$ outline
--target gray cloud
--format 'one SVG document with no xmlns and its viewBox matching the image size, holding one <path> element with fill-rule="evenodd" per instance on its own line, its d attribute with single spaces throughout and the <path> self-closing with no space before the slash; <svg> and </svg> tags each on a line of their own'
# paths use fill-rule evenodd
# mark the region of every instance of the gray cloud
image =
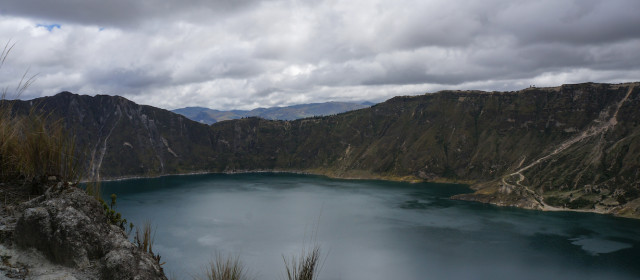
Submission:
<svg viewBox="0 0 640 280">
<path fill-rule="evenodd" d="M 504 28 L 503 32 L 511 34 L 517 38 L 521 44 L 560 43 L 578 46 L 586 44 L 607 44 L 617 41 L 640 37 L 640 30 L 634 27 L 640 25 L 640 17 L 636 16 L 640 8 L 640 1 L 604 1 L 589 0 L 585 1 L 530 1 L 509 7 L 496 16 L 496 25 Z"/>
<path fill-rule="evenodd" d="M 589 81 L 600 82 L 616 82 L 636 80 L 640 71 L 640 2 L 633 0 L 558 0 L 418 1 L 414 0 L 290 1 L 229 0 L 147 1 L 25 1 L 7 0 L 0 8 L 0 38 L 10 38 L 18 45 L 0 72 L 0 87 L 13 87 L 27 67 L 40 78 L 21 98 L 31 98 L 67 90 L 87 94 L 119 94 L 138 102 L 168 108 L 201 105 L 219 109 L 249 108 L 335 100 L 382 100 L 397 95 L 415 94 L 443 89 L 515 90 L 533 84 L 540 86 Z M 46 29 L 48 24 L 59 24 L 60 28 Z"/>
<path fill-rule="evenodd" d="M 177 19 L 190 20 L 215 16 L 221 16 L 240 11 L 248 6 L 260 2 L 256 0 L 193 0 L 171 1 L 137 0 L 139 1 L 119 0 L 102 1 L 98 0 L 76 0 L 58 1 L 36 0 L 32 1 L 14 0 L 7 0 L 3 2 L 2 12 L 8 14 L 65 23 L 75 23 L 85 25 L 96 25 L 106 27 L 130 27 L 141 24 L 147 21 L 154 20 L 169 22 Z"/>
</svg>

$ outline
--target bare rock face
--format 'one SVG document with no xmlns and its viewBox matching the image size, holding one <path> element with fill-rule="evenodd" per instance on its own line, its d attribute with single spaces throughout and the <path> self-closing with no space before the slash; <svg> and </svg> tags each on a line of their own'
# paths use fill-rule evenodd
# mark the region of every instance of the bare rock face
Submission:
<svg viewBox="0 0 640 280">
<path fill-rule="evenodd" d="M 44 195 L 26 202 L 20 207 L 24 209 L 15 227 L 14 242 L 22 248 L 34 248 L 40 251 L 51 261 L 65 266 L 82 270 L 87 269 L 100 271 L 96 278 L 103 279 L 166 279 L 161 267 L 155 259 L 148 253 L 144 252 L 130 242 L 123 230 L 116 226 L 109 224 L 100 203 L 79 189 L 58 184 L 46 191 Z"/>
</svg>

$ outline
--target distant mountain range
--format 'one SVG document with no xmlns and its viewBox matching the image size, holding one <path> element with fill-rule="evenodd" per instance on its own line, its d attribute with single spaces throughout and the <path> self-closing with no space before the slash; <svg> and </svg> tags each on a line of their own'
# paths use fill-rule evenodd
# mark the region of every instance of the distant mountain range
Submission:
<svg viewBox="0 0 640 280">
<path fill-rule="evenodd" d="M 234 119 L 238 119 L 246 117 L 258 117 L 271 120 L 292 120 L 317 116 L 326 116 L 364 108 L 369 107 L 375 103 L 368 102 L 360 103 L 342 102 L 327 102 L 323 103 L 315 103 L 296 105 L 284 107 L 259 108 L 251 110 L 238 110 L 224 111 L 211 109 L 203 107 L 189 107 L 172 110 L 172 112 L 180 114 L 192 120 L 207 124 L 212 124 L 221 121 Z"/>
<path fill-rule="evenodd" d="M 137 104 L 118 96 L 83 96 L 66 92 L 30 101 L 16 101 L 14 108 L 18 112 L 28 112 L 34 104 L 53 118 L 61 117 L 75 136 L 80 158 L 87 166 L 87 177 L 98 175 L 102 178 L 113 178 L 206 172 L 281 171 L 304 172 L 342 178 L 370 178 L 414 181 L 467 182 L 476 192 L 455 197 L 504 206 L 549 210 L 573 209 L 640 218 L 640 83 L 612 84 L 585 83 L 548 88 L 530 88 L 512 92 L 444 91 L 417 96 L 396 97 L 371 107 L 334 115 L 285 121 L 251 117 L 206 125 L 166 110 Z"/>
</svg>

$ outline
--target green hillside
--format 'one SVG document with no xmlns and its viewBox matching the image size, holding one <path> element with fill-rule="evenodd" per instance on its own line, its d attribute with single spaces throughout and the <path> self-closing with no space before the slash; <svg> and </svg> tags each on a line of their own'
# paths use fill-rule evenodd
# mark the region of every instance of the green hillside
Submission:
<svg viewBox="0 0 640 280">
<path fill-rule="evenodd" d="M 135 104 L 121 97 L 98 96 L 92 97 L 65 93 L 39 100 L 45 109 L 64 116 L 85 149 L 90 173 L 106 178 L 197 172 L 230 172 L 263 170 L 298 171 L 344 178 L 378 178 L 394 180 L 468 182 L 477 192 L 456 198 L 536 209 L 555 210 L 567 208 L 640 217 L 640 114 L 640 88 L 637 83 L 615 85 L 586 83 L 549 88 L 532 88 L 513 92 L 446 91 L 418 96 L 396 97 L 372 107 L 331 116 L 309 118 L 290 121 L 275 121 L 258 118 L 249 118 L 219 122 L 209 127 L 165 110 Z"/>
</svg>

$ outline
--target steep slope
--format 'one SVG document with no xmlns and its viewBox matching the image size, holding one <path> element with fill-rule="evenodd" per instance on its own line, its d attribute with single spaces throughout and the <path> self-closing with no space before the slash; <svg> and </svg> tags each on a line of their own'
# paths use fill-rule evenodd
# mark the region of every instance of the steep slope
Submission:
<svg viewBox="0 0 640 280">
<path fill-rule="evenodd" d="M 91 162 L 90 174 L 100 174 L 104 177 L 143 176 L 202 171 L 223 172 L 261 170 L 300 171 L 345 178 L 379 178 L 399 180 L 453 181 L 470 183 L 477 192 L 455 198 L 536 209 L 553 210 L 569 208 L 640 217 L 640 103 L 640 85 L 636 83 L 614 85 L 588 83 L 550 88 L 531 88 L 514 92 L 446 91 L 419 96 L 397 97 L 371 107 L 332 116 L 310 118 L 291 121 L 272 121 L 259 118 L 249 118 L 218 122 L 209 127 L 164 110 L 135 104 L 120 97 L 99 96 L 91 97 L 65 93 L 35 101 L 45 109 L 63 117 L 75 131 L 79 142 Z"/>
<path fill-rule="evenodd" d="M 415 179 L 475 182 L 472 186 L 478 192 L 456 198 L 536 209 L 555 210 L 559 208 L 579 209 L 633 216 L 640 214 L 640 169 L 638 140 L 640 119 L 637 113 L 640 108 L 639 87 L 635 84 L 610 85 L 604 84 L 582 84 L 548 88 L 532 88 L 517 92 L 497 92 L 449 91 L 414 97 L 397 97 L 371 108 L 328 117 L 307 119 L 288 122 L 273 122 L 257 119 L 247 119 L 213 125 L 215 148 L 220 160 L 215 164 L 215 170 L 294 169 L 340 177 L 363 178 Z"/>
<path fill-rule="evenodd" d="M 620 215 L 633 216 L 638 214 L 640 181 L 639 179 L 640 167 L 639 153 L 640 149 L 640 132 L 638 125 L 640 118 L 637 113 L 640 105 L 637 86 L 632 84 L 625 87 L 626 93 L 615 102 L 611 103 L 600 112 L 599 116 L 591 121 L 587 127 L 577 131 L 572 136 L 557 144 L 552 146 L 527 164 L 519 165 L 515 170 L 494 181 L 476 186 L 478 192 L 471 196 L 461 195 L 460 199 L 468 199 L 499 204 L 521 206 L 552 211 L 566 208 L 581 209 L 590 209 L 597 212 L 614 212 Z"/>
<path fill-rule="evenodd" d="M 412 176 L 416 178 L 431 179 L 444 178 L 466 180 L 492 179 L 519 164 L 536 157 L 545 149 L 559 143 L 583 130 L 605 110 L 627 93 L 621 90 L 598 94 L 595 85 L 588 85 L 576 91 L 570 86 L 551 89 L 532 89 L 519 92 L 495 93 L 452 91 L 413 97 L 397 97 L 368 109 L 360 110 L 330 117 L 313 118 L 286 122 L 272 122 L 253 118 L 222 123 L 212 126 L 215 137 L 221 137 L 215 143 L 233 143 L 232 151 L 248 155 L 257 154 L 261 143 L 279 142 L 276 154 L 281 161 L 279 167 L 324 168 L 340 177 L 362 172 L 385 176 Z M 256 167 L 264 165 L 256 161 Z"/>
<path fill-rule="evenodd" d="M 205 125 L 194 122 L 182 116 L 160 109 L 148 106 L 142 106 L 120 97 L 100 95 L 93 97 L 64 92 L 51 97 L 46 97 L 27 102 L 19 102 L 17 107 L 26 110 L 33 105 L 40 110 L 51 114 L 52 119 L 63 118 L 69 128 L 75 135 L 81 158 L 87 167 L 85 178 L 112 178 L 134 176 L 150 176 L 174 173 L 192 172 L 205 169 L 207 160 L 211 153 L 210 149 L 209 128 Z"/>
</svg>

